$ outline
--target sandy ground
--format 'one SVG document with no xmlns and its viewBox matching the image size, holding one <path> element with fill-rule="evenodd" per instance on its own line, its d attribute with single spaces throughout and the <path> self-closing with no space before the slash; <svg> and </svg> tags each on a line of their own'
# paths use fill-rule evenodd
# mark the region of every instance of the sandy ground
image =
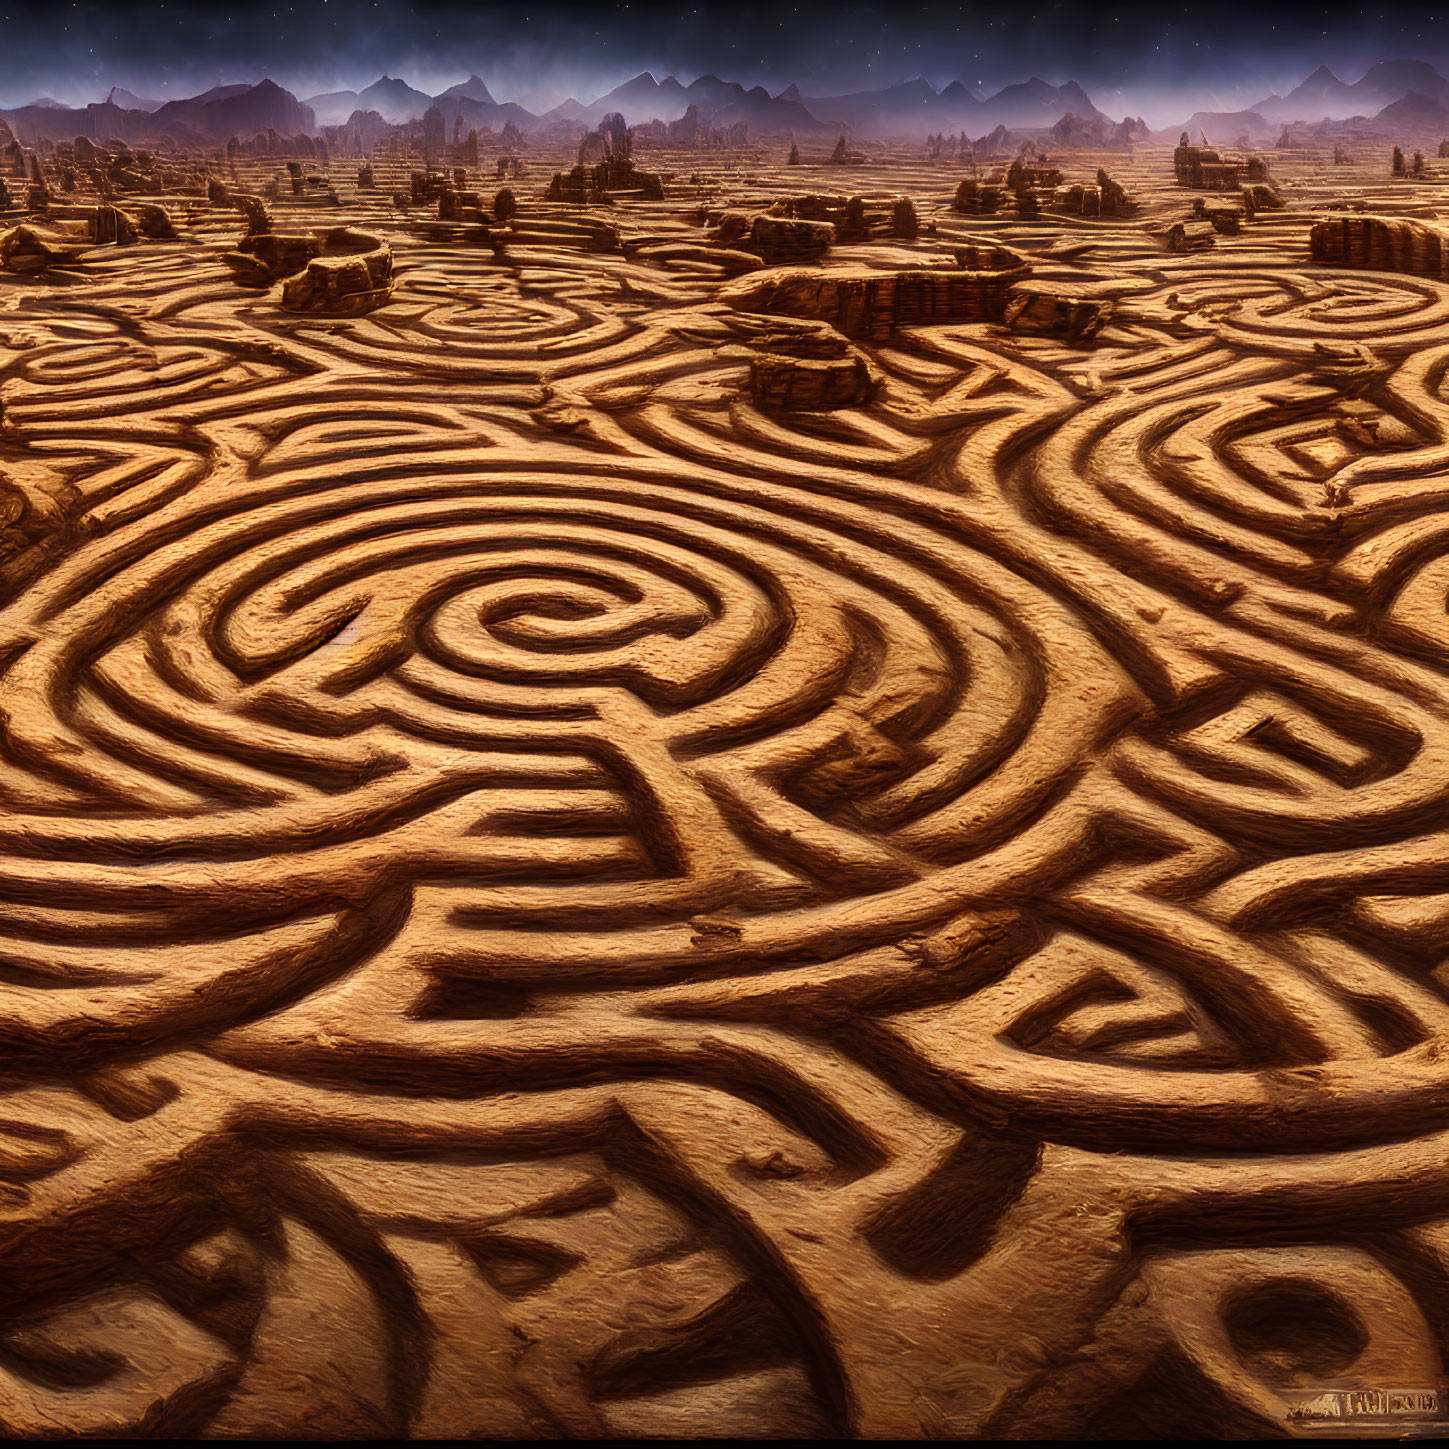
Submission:
<svg viewBox="0 0 1449 1449">
<path fill-rule="evenodd" d="M 1069 182 L 1107 165 L 1141 204 L 1131 218 L 964 216 L 950 209 L 961 167 L 885 153 L 861 167 L 789 166 L 774 152 L 639 158 L 674 175 L 665 199 L 586 210 L 540 200 L 560 157 L 532 156 L 505 246 L 392 200 L 415 161 L 378 159 L 374 192 L 335 162 L 336 202 L 282 192 L 274 229 L 360 227 L 393 249 L 392 300 L 357 318 L 294 314 L 226 270 L 242 219 L 197 195 L 163 197 L 180 239 L 97 249 L 35 279 L 0 274 L 0 1432 L 181 1437 L 1206 1437 L 1435 1431 L 1449 1301 L 1449 976 L 1448 286 L 1439 279 L 1314 264 L 1311 224 L 1344 209 L 1433 220 L 1449 181 L 1392 182 L 1380 152 L 1271 154 L 1284 201 L 1203 252 L 1168 253 L 1162 234 L 1193 211 L 1163 149 L 1060 157 Z M 911 196 L 922 234 L 832 247 L 825 270 L 956 269 L 955 247 L 995 242 L 1027 258 L 1032 288 L 1114 305 L 1090 344 L 957 319 L 850 340 L 875 386 L 858 404 L 806 412 L 755 401 L 750 368 L 779 322 L 727 304 L 740 267 L 708 257 L 706 214 L 813 191 Z M 232 186 L 260 192 L 276 164 L 244 159 Z M 582 215 L 618 228 L 620 248 L 593 251 Z"/>
</svg>

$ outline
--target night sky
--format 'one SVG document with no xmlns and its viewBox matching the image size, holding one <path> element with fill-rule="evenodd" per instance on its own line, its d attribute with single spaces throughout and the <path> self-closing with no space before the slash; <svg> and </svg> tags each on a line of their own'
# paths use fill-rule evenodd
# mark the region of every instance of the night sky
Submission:
<svg viewBox="0 0 1449 1449">
<path fill-rule="evenodd" d="M 1081 82 L 1104 110 L 1176 116 L 1200 105 L 1229 110 L 1290 87 L 1323 62 L 1353 81 L 1376 59 L 1410 56 L 1449 66 L 1449 40 L 1435 4 L 1365 9 L 1211 0 L 1196 5 L 1123 3 L 863 4 L 656 3 L 511 4 L 370 0 L 147 0 L 133 4 L 0 0 L 0 106 L 14 106 L 45 94 L 71 104 L 101 99 L 113 84 L 162 99 L 269 76 L 302 97 L 398 74 L 430 94 L 476 71 L 498 98 L 543 110 L 572 94 L 585 102 L 643 69 L 688 81 L 705 72 L 778 91 L 793 80 L 807 96 L 873 88 L 924 75 L 938 86 L 958 77 L 984 94 L 1030 76 Z"/>
</svg>

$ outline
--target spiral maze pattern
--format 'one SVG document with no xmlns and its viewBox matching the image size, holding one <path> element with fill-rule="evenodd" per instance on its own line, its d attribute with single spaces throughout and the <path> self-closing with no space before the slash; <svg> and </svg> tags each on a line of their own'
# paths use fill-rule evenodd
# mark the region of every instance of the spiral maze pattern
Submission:
<svg viewBox="0 0 1449 1449">
<path fill-rule="evenodd" d="M 961 323 L 903 330 L 873 352 L 885 380 L 870 405 L 820 415 L 773 413 L 748 399 L 752 320 L 714 304 L 715 279 L 619 256 L 398 245 L 395 302 L 349 322 L 285 316 L 148 247 L 67 289 L 20 291 L 0 309 L 0 1041 L 0 1258 L 15 1295 L 0 1324 L 4 1430 L 262 1437 L 321 1422 L 331 1436 L 1092 1435 L 1134 1391 L 1164 1423 L 1173 1396 L 1213 1384 L 1223 1433 L 1286 1425 L 1312 1391 L 1437 1386 L 1444 1330 L 1449 908 L 1443 481 L 1446 288 L 1416 278 L 1310 269 L 1247 235 L 1215 254 L 1041 257 L 1038 276 L 1095 280 L 1119 305 L 1092 351 Z M 114 1369 L 84 1388 L 44 1367 L 102 1354 Z M 1310 1298 L 1323 1328 L 1311 1345 L 1279 1340 Z"/>
</svg>

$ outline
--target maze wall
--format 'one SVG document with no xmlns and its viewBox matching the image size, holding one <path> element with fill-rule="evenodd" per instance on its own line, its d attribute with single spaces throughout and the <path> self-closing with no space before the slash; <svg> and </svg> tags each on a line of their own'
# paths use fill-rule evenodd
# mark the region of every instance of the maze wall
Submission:
<svg viewBox="0 0 1449 1449">
<path fill-rule="evenodd" d="M 0 1395 L 7 1436 L 408 1437 L 1248 1437 L 1429 1412 L 1449 1323 L 1449 547 L 1449 289 L 1407 276 L 1313 267 L 1301 226 L 1171 258 L 1143 234 L 1092 226 L 1037 265 L 1118 304 L 1089 351 L 966 324 L 905 329 L 869 351 L 884 383 L 869 406 L 816 414 L 764 411 L 749 400 L 750 318 L 716 303 L 721 272 L 538 246 L 493 253 L 398 232 L 394 302 L 353 321 L 295 317 L 230 284 L 209 242 L 130 248 L 58 282 L 0 286 Z"/>
</svg>

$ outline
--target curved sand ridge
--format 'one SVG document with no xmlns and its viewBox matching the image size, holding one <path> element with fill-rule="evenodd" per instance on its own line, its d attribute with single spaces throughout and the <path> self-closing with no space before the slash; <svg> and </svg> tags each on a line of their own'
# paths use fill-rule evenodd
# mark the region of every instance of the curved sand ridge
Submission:
<svg viewBox="0 0 1449 1449">
<path fill-rule="evenodd" d="M 720 303 L 740 256 L 711 263 L 702 230 L 665 203 L 618 208 L 623 251 L 414 235 L 380 200 L 343 208 L 395 249 L 393 299 L 361 318 L 296 317 L 224 279 L 225 218 L 197 207 L 181 245 L 93 250 L 76 271 L 0 291 L 0 519 L 0 1035 L 10 1063 L 0 1134 L 0 1258 L 15 1300 L 1 1326 L 5 1430 L 275 1436 L 308 1424 L 338 1437 L 777 1435 L 1089 1437 L 1133 1394 L 1156 1429 L 1207 1382 L 1220 1437 L 1277 1428 L 1314 1384 L 1431 1386 L 1442 1372 L 1446 997 L 1435 966 L 1449 944 L 1443 534 L 1443 283 L 1311 265 L 1305 216 L 1269 216 L 1206 253 L 1166 256 L 1150 232 L 1186 208 L 1136 160 L 1140 221 L 954 216 L 943 171 L 910 161 L 891 171 L 938 235 L 834 250 L 827 266 L 952 266 L 951 243 L 979 235 L 1025 249 L 1039 285 L 1116 303 L 1092 348 L 965 321 L 907 328 L 867 344 L 881 383 L 864 406 L 790 413 L 750 400 L 749 361 L 785 323 Z M 33 1366 L 101 1354 L 122 1367 L 82 1389 Z M 1332 1344 L 1297 1342 L 1308 1294 Z"/>
</svg>

